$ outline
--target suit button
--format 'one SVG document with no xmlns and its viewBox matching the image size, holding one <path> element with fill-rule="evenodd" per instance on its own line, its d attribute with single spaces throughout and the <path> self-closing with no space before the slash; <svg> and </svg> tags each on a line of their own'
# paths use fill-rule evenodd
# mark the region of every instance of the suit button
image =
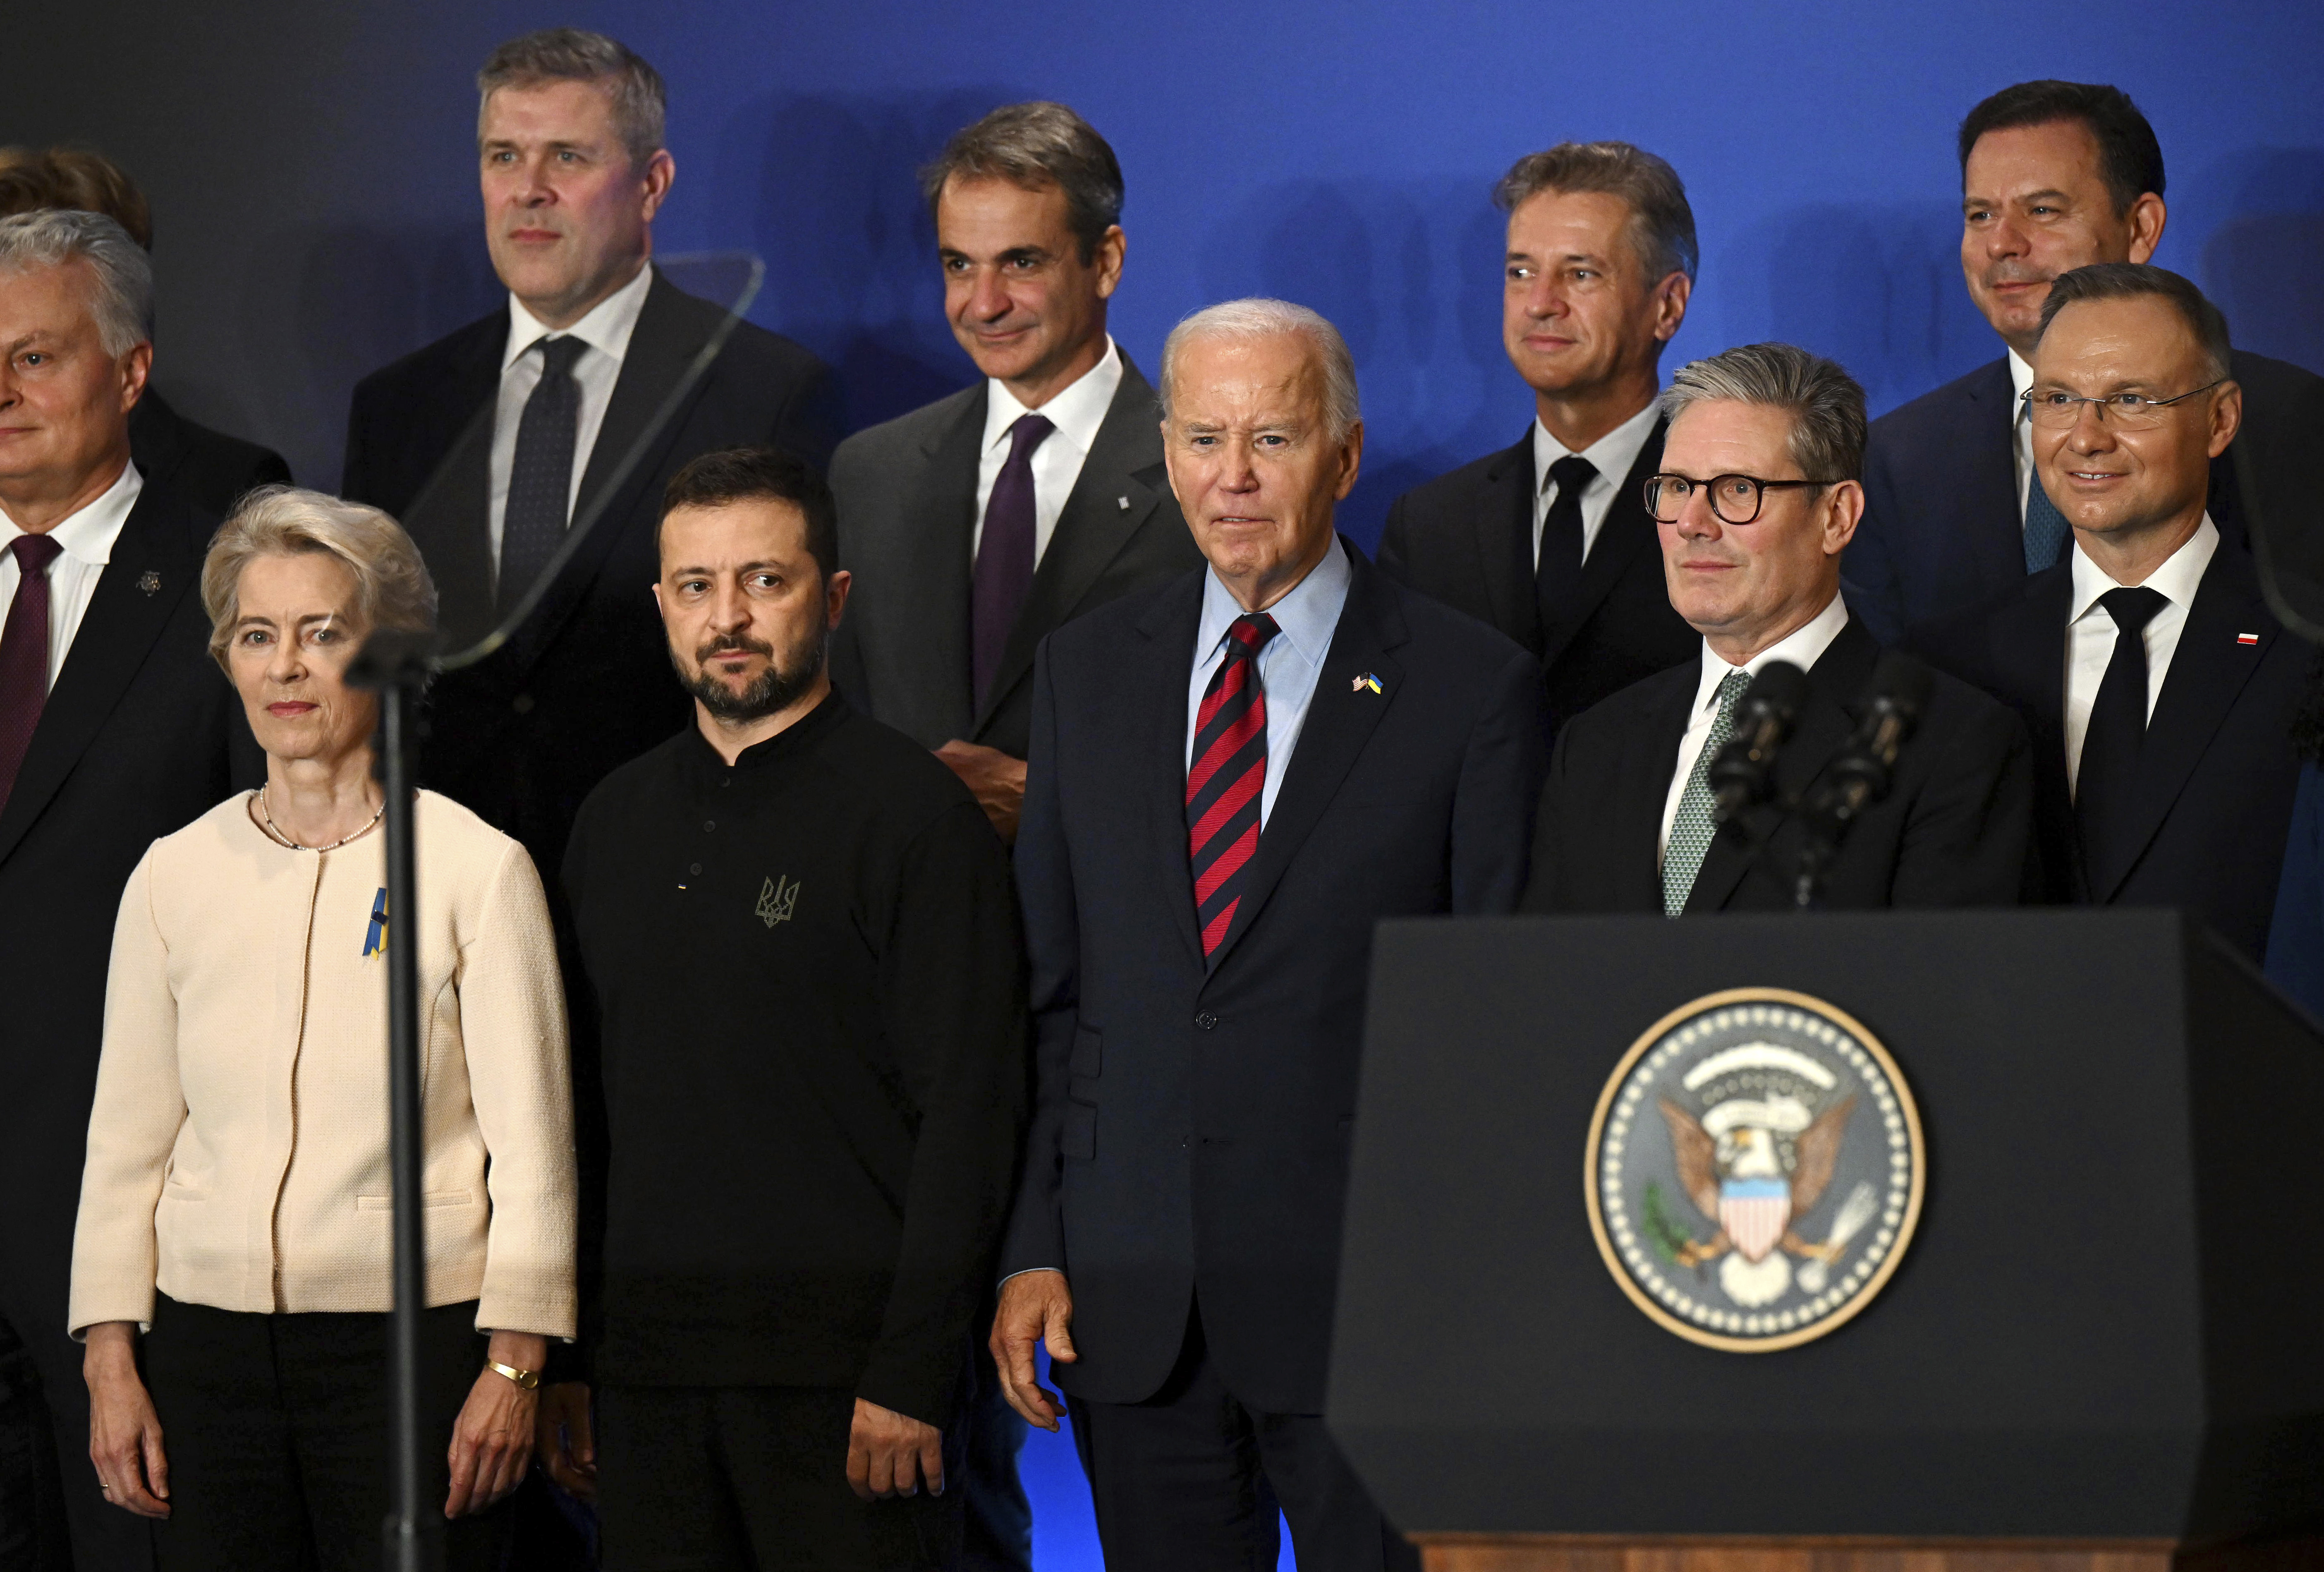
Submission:
<svg viewBox="0 0 2324 1572">
<path fill-rule="evenodd" d="M 1213 1013 L 1205 1012 L 1196 1015 L 1194 1022 L 1201 1030 L 1209 1031 L 1214 1029 L 1218 1023 L 1218 1017 Z"/>
<path fill-rule="evenodd" d="M 520 694 L 512 699 L 512 707 L 515 713 L 521 715 L 530 713 L 534 708 L 534 699 L 528 694 Z"/>
<path fill-rule="evenodd" d="M 703 825 L 703 830 L 706 833 L 715 831 L 715 820 L 706 820 Z"/>
<path fill-rule="evenodd" d="M 698 863 L 689 864 L 689 873 L 694 875 L 699 875 L 702 872 L 702 865 Z"/>
</svg>

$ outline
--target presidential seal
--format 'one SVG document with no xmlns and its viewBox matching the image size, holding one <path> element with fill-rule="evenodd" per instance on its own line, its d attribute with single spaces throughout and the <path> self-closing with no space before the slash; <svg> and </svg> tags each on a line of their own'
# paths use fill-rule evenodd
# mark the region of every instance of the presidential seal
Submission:
<svg viewBox="0 0 2324 1572">
<path fill-rule="evenodd" d="M 1900 1072 L 1881 1044 L 1855 1020 L 1824 1002 L 1786 990 L 1748 988 L 1712 994 L 1673 1012 L 1643 1033 L 1617 1066 L 1598 1102 L 1586 1149 L 1585 1197 L 1594 1237 L 1615 1281 L 1645 1313 L 1670 1331 L 1703 1345 L 1740 1353 L 1781 1350 L 1825 1336 L 1861 1311 L 1886 1284 L 1912 1239 L 1924 1192 L 1925 1154 L 1916 1106 Z"/>
</svg>

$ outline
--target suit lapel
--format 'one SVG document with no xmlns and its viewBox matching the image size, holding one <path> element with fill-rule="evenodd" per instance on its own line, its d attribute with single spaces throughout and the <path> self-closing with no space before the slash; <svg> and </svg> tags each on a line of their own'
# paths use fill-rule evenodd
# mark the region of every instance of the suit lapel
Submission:
<svg viewBox="0 0 2324 1572">
<path fill-rule="evenodd" d="M 448 649 L 462 649 L 480 639 L 494 626 L 493 568 L 488 530 L 491 448 L 500 380 L 500 360 L 508 336 L 506 306 L 464 334 L 437 392 L 434 415 L 441 420 L 442 452 L 399 520 L 422 552 L 438 593 L 438 624 Z"/>
<path fill-rule="evenodd" d="M 1536 603 L 1533 547 L 1534 457 L 1531 428 L 1487 473 L 1485 492 L 1472 518 L 1476 548 L 1497 626 L 1528 631 L 1519 638 L 1538 652 L 1540 630 Z"/>
<path fill-rule="evenodd" d="M 2018 504 L 2015 450 L 2015 397 L 2006 356 L 1978 374 L 1967 388 L 1977 439 L 1965 443 L 1957 456 L 1960 466 L 1958 504 L 1964 536 L 1989 597 L 2000 596 L 2025 578 L 2024 525 Z"/>
<path fill-rule="evenodd" d="M 1642 550 L 1659 549 L 1655 523 L 1646 509 L 1643 494 L 1646 480 L 1659 469 L 1667 421 L 1658 421 L 1628 476 L 1621 479 L 1572 595 L 1555 609 L 1551 625 L 1544 630 L 1542 661 L 1545 669 L 1553 665 L 1627 572 Z"/>
<path fill-rule="evenodd" d="M 1328 807 L 1365 744 L 1400 693 L 1401 668 L 1388 652 L 1407 641 L 1406 627 L 1392 587 L 1352 545 L 1342 541 L 1352 569 L 1348 595 L 1277 795 L 1248 869 L 1231 927 L 1213 958 L 1213 971 L 1224 961 L 1263 911 L 1270 896 Z M 1352 690 L 1352 680 L 1359 672 L 1377 675 L 1382 691 Z M 1193 911 L 1190 882 L 1186 904 Z"/>
<path fill-rule="evenodd" d="M 1664 809 L 1701 671 L 1699 661 L 1649 680 L 1658 685 L 1639 723 L 1628 735 L 1612 798 L 1606 804 L 1608 848 L 1618 867 L 1613 878 L 1618 910 L 1662 913 L 1663 908 L 1659 869 L 1655 851 Z"/>
<path fill-rule="evenodd" d="M 1142 664 L 1124 689 L 1132 725 L 1143 729 L 1150 756 L 1138 775 L 1148 782 L 1147 811 L 1150 827 L 1154 865 L 1163 904 L 1174 916 L 1190 961 L 1200 967 L 1203 958 L 1194 897 L 1185 802 L 1188 694 L 1207 569 L 1183 576 L 1157 596 L 1136 625 L 1147 643 Z"/>
<path fill-rule="evenodd" d="M 972 656 L 972 578 L 979 459 L 989 401 L 988 385 L 981 381 L 954 422 L 932 437 L 922 450 L 923 465 L 905 517 L 917 566 L 883 587 L 896 601 L 899 629 L 908 630 L 909 646 L 921 652 L 923 663 L 914 680 L 944 697 L 943 709 L 954 718 L 946 728 L 964 739 L 973 735 L 976 709 Z"/>
<path fill-rule="evenodd" d="M 2090 870 L 2091 896 L 2100 903 L 2111 901 L 2155 835 L 2246 685 L 2283 631 L 2263 605 L 2250 558 L 2222 542 L 2196 592 L 2141 748 L 2130 822 L 2114 865 Z M 2256 644 L 2239 644 L 2236 634 L 2256 632 Z"/>
<path fill-rule="evenodd" d="M 991 687 L 976 712 L 979 729 L 1030 671 L 1039 638 L 1071 617 L 1082 599 L 1159 504 L 1163 493 L 1134 475 L 1162 463 L 1155 402 L 1150 386 L 1124 353 L 1120 383 L 1068 497 L 1005 645 Z M 979 406 L 978 430 L 981 436 L 983 411 Z"/>
<path fill-rule="evenodd" d="M 5 811 L 0 811 L 0 860 L 5 859 L 73 771 L 132 682 L 184 598 L 196 591 L 202 550 L 190 515 L 159 485 L 148 480 L 121 531 L 42 711 Z"/>
</svg>

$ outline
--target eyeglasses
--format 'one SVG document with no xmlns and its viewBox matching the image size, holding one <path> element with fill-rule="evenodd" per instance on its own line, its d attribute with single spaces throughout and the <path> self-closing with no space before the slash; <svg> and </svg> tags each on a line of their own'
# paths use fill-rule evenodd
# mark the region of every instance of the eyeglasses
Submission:
<svg viewBox="0 0 2324 1572">
<path fill-rule="evenodd" d="M 2080 397 L 2058 390 L 2032 389 L 2020 396 L 2034 425 L 2052 430 L 2070 430 L 2080 421 L 2082 405 L 2093 406 L 2103 421 L 2121 430 L 2148 430 L 2161 425 L 2164 418 L 2161 411 L 2218 386 L 2228 379 L 2224 378 L 2170 398 L 2156 399 L 2135 393 L 2120 393 L 2097 397 Z"/>
<path fill-rule="evenodd" d="M 1649 514 L 1660 522 L 1677 522 L 1697 487 L 1707 487 L 1713 512 L 1725 523 L 1738 525 L 1754 522 L 1760 513 L 1766 491 L 1824 486 L 1837 483 L 1805 480 L 1767 480 L 1742 474 L 1723 474 L 1705 482 L 1674 473 L 1660 473 L 1650 477 L 1645 485 L 1645 500 Z"/>
</svg>

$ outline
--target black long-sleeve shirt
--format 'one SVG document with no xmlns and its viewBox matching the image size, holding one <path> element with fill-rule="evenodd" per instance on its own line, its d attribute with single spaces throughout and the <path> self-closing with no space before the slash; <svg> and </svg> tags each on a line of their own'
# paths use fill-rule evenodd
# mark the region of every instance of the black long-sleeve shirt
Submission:
<svg viewBox="0 0 2324 1572">
<path fill-rule="evenodd" d="M 1006 854 L 974 800 L 948 769 L 902 735 L 853 711 L 835 694 L 801 721 L 727 764 L 694 728 L 616 771 L 593 792 L 576 819 L 563 874 L 596 1017 L 608 1147 L 602 1202 L 585 1212 L 584 1260 L 601 1263 L 585 1282 L 584 1337 L 598 1380 L 640 1384 L 832 1386 L 945 1428 L 1011 1188 L 1028 1088 L 1023 966 Z"/>
</svg>

